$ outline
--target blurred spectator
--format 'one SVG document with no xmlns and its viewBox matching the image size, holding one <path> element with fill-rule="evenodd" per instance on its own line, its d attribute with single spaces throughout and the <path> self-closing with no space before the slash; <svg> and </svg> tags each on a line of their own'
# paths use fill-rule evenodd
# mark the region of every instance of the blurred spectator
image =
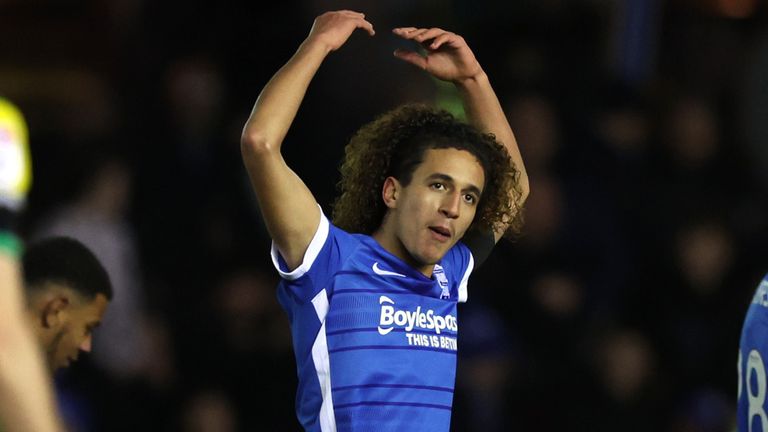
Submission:
<svg viewBox="0 0 768 432">
<path fill-rule="evenodd" d="M 140 268 L 133 231 L 127 219 L 132 174 L 128 165 L 117 157 L 96 157 L 89 177 L 85 182 L 82 190 L 74 201 L 53 211 L 39 226 L 34 235 L 39 238 L 60 235 L 76 238 L 88 246 L 103 263 L 113 283 L 114 289 L 114 299 L 109 312 L 105 317 L 99 332 L 94 335 L 94 361 L 117 378 L 130 379 L 142 373 L 147 366 L 148 350 L 144 321 L 145 317 L 144 296 Z"/>
<path fill-rule="evenodd" d="M 214 391 L 202 391 L 193 395 L 189 400 L 183 410 L 180 430 L 184 432 L 234 432 L 239 430 L 235 414 L 234 408 L 226 396 L 220 392 Z"/>
<path fill-rule="evenodd" d="M 599 339 L 597 349 L 594 354 L 594 360 L 601 389 L 594 407 L 600 411 L 595 411 L 594 423 L 588 430 L 601 431 L 638 431 L 663 430 L 664 418 L 667 409 L 665 395 L 660 386 L 657 367 L 656 353 L 647 338 L 642 334 L 630 329 L 614 328 L 604 332 L 603 337 Z"/>
</svg>

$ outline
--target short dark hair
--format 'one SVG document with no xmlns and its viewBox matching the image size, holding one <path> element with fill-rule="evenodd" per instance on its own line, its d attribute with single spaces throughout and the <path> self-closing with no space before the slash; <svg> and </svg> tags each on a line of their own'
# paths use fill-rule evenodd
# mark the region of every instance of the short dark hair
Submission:
<svg viewBox="0 0 768 432">
<path fill-rule="evenodd" d="M 40 288 L 43 284 L 51 282 L 65 285 L 84 297 L 88 299 L 94 299 L 97 294 L 103 294 L 108 300 L 112 300 L 113 292 L 111 282 L 107 272 L 93 253 L 82 243 L 72 238 L 66 237 L 50 237 L 31 244 L 22 256 L 25 287 L 28 292 Z"/>
</svg>

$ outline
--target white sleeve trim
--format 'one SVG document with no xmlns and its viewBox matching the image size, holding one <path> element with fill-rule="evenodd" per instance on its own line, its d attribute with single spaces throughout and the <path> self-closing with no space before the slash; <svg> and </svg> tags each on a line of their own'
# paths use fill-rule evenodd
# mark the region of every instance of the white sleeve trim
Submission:
<svg viewBox="0 0 768 432">
<path fill-rule="evenodd" d="M 274 266 L 282 278 L 289 280 L 295 280 L 299 278 L 309 271 L 328 237 L 329 229 L 329 222 L 327 218 L 323 213 L 321 208 L 320 215 L 320 219 L 318 227 L 315 234 L 308 247 L 303 258 L 301 265 L 292 271 L 286 272 L 281 269 L 278 258 L 279 252 L 273 241 L 271 248 L 271 257 Z"/>
<path fill-rule="evenodd" d="M 458 302 L 463 303 L 467 302 L 468 296 L 468 280 L 474 268 L 474 259 L 471 252 L 469 254 L 469 261 L 464 275 L 460 283 L 458 290 Z"/>
</svg>

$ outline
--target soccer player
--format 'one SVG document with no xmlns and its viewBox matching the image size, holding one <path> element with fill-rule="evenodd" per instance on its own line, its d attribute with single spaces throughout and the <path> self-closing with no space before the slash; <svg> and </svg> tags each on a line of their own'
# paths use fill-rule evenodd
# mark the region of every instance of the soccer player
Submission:
<svg viewBox="0 0 768 432">
<path fill-rule="evenodd" d="M 272 256 L 282 280 L 277 294 L 290 319 L 299 377 L 296 413 L 302 426 L 309 431 L 448 431 L 455 378 L 458 323 L 456 303 L 467 301 L 467 280 L 474 267 L 479 265 L 506 231 L 519 229 L 520 209 L 528 193 L 528 182 L 514 136 L 486 75 L 462 36 L 437 28 L 395 28 L 394 35 L 422 44 L 427 54 L 397 49 L 395 56 L 457 86 L 471 125 L 461 123 L 445 112 L 418 105 L 407 105 L 385 114 L 359 130 L 348 145 L 342 167 L 341 192 L 335 204 L 331 224 L 302 180 L 287 166 L 279 150 L 313 76 L 329 53 L 340 48 L 357 28 L 373 36 L 374 29 L 361 12 L 335 10 L 317 17 L 309 34 L 292 58 L 277 72 L 261 92 L 243 131 L 240 149 L 273 243 Z"/>
<path fill-rule="evenodd" d="M 81 351 L 90 353 L 92 346 L 92 332 L 100 324 L 113 292 L 108 274 L 102 265 L 89 249 L 77 240 L 66 237 L 51 237 L 30 245 L 23 257 L 24 284 L 26 291 L 28 320 L 45 354 L 49 367 L 53 371 L 68 366 L 77 359 Z"/>
<path fill-rule="evenodd" d="M 50 378 L 44 369 L 42 357 L 33 334 L 24 318 L 23 293 L 18 262 L 21 249 L 20 241 L 15 235 L 13 229 L 17 215 L 24 203 L 30 183 L 31 171 L 25 122 L 19 110 L 7 100 L 0 98 L 0 430 L 5 432 L 24 431 L 36 431 L 45 432 L 62 430 L 53 400 Z"/>
<path fill-rule="evenodd" d="M 766 379 L 766 362 L 768 358 L 768 275 L 766 275 L 757 288 L 746 315 L 740 340 L 740 347 L 737 366 L 738 376 L 737 399 L 737 416 L 738 432 L 768 432 L 768 405 L 766 401 L 768 397 L 768 383 Z"/>
</svg>

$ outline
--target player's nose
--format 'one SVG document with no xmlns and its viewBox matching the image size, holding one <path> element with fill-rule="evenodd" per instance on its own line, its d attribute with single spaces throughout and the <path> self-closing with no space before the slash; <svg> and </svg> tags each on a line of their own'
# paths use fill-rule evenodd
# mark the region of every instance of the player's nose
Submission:
<svg viewBox="0 0 768 432">
<path fill-rule="evenodd" d="M 446 195 L 441 204 L 440 212 L 446 216 L 446 217 L 454 219 L 459 217 L 461 193 L 453 193 Z"/>
</svg>

